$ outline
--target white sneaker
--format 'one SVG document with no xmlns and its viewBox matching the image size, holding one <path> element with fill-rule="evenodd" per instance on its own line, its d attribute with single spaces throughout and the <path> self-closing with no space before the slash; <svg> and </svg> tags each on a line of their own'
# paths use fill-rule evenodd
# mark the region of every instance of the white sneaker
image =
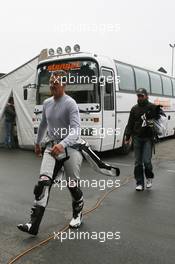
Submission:
<svg viewBox="0 0 175 264">
<path fill-rule="evenodd" d="M 69 224 L 70 227 L 73 228 L 77 228 L 81 225 L 82 221 L 82 212 L 80 212 L 76 218 L 73 217 Z"/>
<path fill-rule="evenodd" d="M 144 189 L 145 188 L 141 185 L 137 185 L 136 188 L 137 191 L 143 191 Z"/>
<path fill-rule="evenodd" d="M 151 188 L 152 186 L 152 179 L 150 178 L 148 178 L 146 182 L 146 188 Z"/>
</svg>

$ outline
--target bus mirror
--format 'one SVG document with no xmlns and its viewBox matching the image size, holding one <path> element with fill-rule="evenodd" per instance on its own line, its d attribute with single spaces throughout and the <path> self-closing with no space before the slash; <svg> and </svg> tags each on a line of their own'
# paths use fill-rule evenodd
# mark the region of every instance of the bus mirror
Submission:
<svg viewBox="0 0 175 264">
<path fill-rule="evenodd" d="M 24 92 L 24 100 L 27 100 L 28 94 L 28 89 L 26 87 L 23 92 Z"/>
<path fill-rule="evenodd" d="M 23 89 L 36 89 L 36 87 L 37 87 L 35 83 L 30 83 L 28 84 L 23 86 Z"/>
<path fill-rule="evenodd" d="M 32 84 L 31 83 L 29 88 L 36 89 L 37 87 L 35 83 Z"/>
<path fill-rule="evenodd" d="M 113 85 L 112 83 L 106 82 L 106 92 L 107 94 L 111 94 L 112 93 Z"/>
<path fill-rule="evenodd" d="M 28 84 L 24 86 L 23 86 L 24 100 L 27 100 L 28 96 L 28 89 L 36 89 L 36 84 L 32 84 L 30 83 Z"/>
</svg>

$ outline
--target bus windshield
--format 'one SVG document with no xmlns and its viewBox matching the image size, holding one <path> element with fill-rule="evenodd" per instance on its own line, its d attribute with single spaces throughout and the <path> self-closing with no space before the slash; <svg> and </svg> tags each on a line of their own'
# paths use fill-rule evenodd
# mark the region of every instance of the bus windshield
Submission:
<svg viewBox="0 0 175 264">
<path fill-rule="evenodd" d="M 97 104 L 96 110 L 98 110 L 100 102 L 100 91 L 98 83 L 98 66 L 95 61 L 87 60 L 75 60 L 73 61 L 60 61 L 49 63 L 48 62 L 39 66 L 38 69 L 37 97 L 37 104 L 42 104 L 44 100 L 51 96 L 49 85 L 49 80 L 52 72 L 60 70 L 64 70 L 68 73 L 67 80 L 67 84 L 65 90 L 66 94 L 67 94 L 74 98 L 78 104 Z"/>
</svg>

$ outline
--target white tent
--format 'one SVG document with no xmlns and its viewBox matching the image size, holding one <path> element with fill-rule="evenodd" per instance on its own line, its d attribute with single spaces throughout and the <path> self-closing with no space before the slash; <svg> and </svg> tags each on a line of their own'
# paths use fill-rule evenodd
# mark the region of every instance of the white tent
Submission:
<svg viewBox="0 0 175 264">
<path fill-rule="evenodd" d="M 28 148 L 34 145 L 34 141 L 33 126 L 32 119 L 35 103 L 36 105 L 35 96 L 36 91 L 32 90 L 27 101 L 24 100 L 23 90 L 24 91 L 23 87 L 27 85 L 35 82 L 36 73 L 36 69 L 38 61 L 38 57 L 35 57 L 30 61 L 11 72 L 7 74 L 0 78 L 0 143 L 2 144 L 4 141 L 4 120 L 3 116 L 4 110 L 10 96 L 13 95 L 14 99 L 14 103 L 16 112 L 16 117 L 17 131 L 19 146 L 23 148 Z"/>
</svg>

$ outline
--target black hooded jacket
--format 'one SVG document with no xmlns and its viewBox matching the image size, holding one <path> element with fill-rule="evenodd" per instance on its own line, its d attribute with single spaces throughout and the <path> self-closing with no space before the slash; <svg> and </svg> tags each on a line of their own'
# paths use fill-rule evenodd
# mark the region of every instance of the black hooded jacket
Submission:
<svg viewBox="0 0 175 264">
<path fill-rule="evenodd" d="M 135 135 L 142 138 L 152 138 L 153 136 L 153 129 L 145 124 L 144 121 L 144 117 L 146 117 L 146 119 L 159 119 L 160 115 L 160 106 L 158 106 L 149 102 L 150 101 L 145 101 L 143 105 L 139 104 L 136 105 L 132 107 L 129 118 L 128 123 L 126 129 L 125 136 L 126 134 L 126 139 L 127 141 L 130 137 L 131 136 L 135 136 Z"/>
</svg>

